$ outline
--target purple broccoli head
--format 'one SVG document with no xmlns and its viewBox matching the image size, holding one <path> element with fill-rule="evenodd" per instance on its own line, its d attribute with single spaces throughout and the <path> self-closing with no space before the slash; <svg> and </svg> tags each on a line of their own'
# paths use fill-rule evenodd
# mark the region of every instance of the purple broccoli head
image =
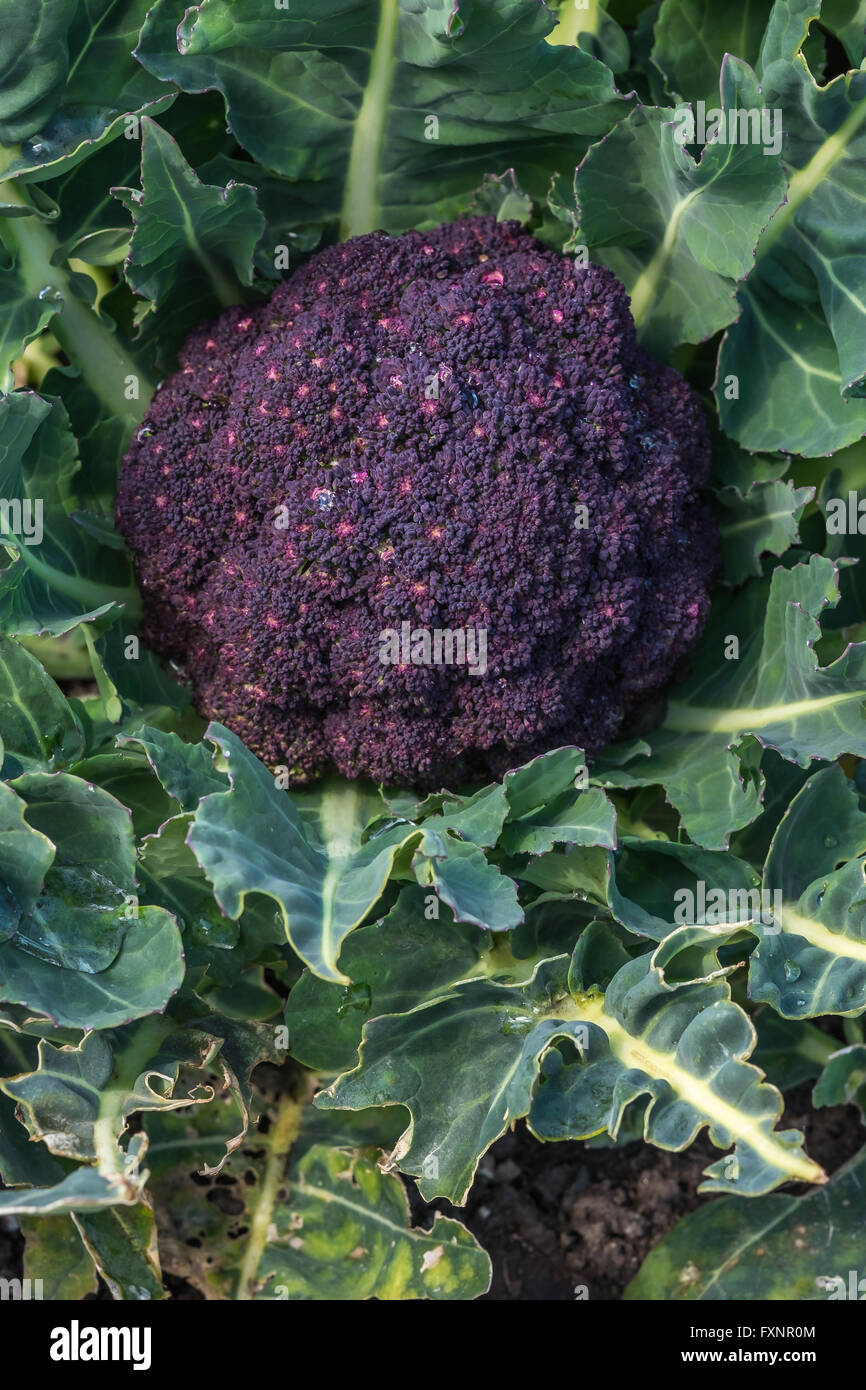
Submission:
<svg viewBox="0 0 866 1390">
<path fill-rule="evenodd" d="M 652 360 L 638 347 L 625 289 L 608 270 L 557 255 L 513 224 L 473 217 L 424 233 L 365 235 L 322 251 L 257 307 L 232 309 L 188 339 L 178 372 L 158 390 L 122 468 L 116 519 L 134 557 L 143 595 L 145 639 L 185 671 L 199 710 L 226 723 L 264 760 L 301 780 L 328 770 L 424 788 L 502 772 L 551 747 L 575 743 L 593 755 L 674 672 L 703 629 L 717 556 L 717 532 L 699 493 L 709 468 L 709 442 L 698 401 L 677 372 Z"/>
</svg>

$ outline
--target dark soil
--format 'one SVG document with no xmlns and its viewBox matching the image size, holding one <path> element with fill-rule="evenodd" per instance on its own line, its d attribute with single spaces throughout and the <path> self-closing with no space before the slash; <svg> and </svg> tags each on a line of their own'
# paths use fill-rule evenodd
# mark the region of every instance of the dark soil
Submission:
<svg viewBox="0 0 866 1390">
<path fill-rule="evenodd" d="M 504 1137 L 483 1158 L 465 1213 L 459 1213 L 493 1259 L 493 1282 L 487 1300 L 572 1300 L 579 1296 L 593 1300 L 618 1300 L 651 1248 L 686 1214 L 713 1197 L 696 1193 L 703 1169 L 720 1155 L 703 1136 L 685 1153 L 668 1153 L 640 1143 L 598 1149 L 579 1142 L 540 1143 L 522 1126 Z M 811 1110 L 809 1084 L 790 1091 L 782 1126 L 804 1129 L 807 1152 L 831 1174 L 863 1145 L 863 1132 L 855 1110 L 848 1106 Z M 794 1192 L 808 1190 L 804 1186 L 785 1189 Z"/>
</svg>

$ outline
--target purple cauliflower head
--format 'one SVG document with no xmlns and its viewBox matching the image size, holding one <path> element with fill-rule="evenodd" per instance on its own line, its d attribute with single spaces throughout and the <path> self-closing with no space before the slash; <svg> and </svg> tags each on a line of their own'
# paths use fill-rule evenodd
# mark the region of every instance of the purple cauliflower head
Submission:
<svg viewBox="0 0 866 1390">
<path fill-rule="evenodd" d="M 189 337 L 177 373 L 159 388 L 122 468 L 116 520 L 132 551 L 143 593 L 145 640 L 186 672 L 199 711 L 227 723 L 264 761 L 302 780 L 328 770 L 427 788 L 502 772 L 551 747 L 578 743 L 591 757 L 675 671 L 703 628 L 717 555 L 716 528 L 698 493 L 710 466 L 707 434 L 697 399 L 677 372 L 652 360 L 638 347 L 625 289 L 608 270 L 557 255 L 513 224 L 471 217 L 425 233 L 369 234 L 322 250 L 259 306 L 233 309 Z"/>
</svg>

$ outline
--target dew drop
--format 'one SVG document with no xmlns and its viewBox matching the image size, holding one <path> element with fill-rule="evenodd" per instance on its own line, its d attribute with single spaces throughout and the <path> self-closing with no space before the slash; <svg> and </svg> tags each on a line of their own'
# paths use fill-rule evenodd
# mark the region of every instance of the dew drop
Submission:
<svg viewBox="0 0 866 1390">
<path fill-rule="evenodd" d="M 825 847 L 830 848 L 837 846 L 838 842 L 838 838 L 830 834 L 824 835 L 823 842 Z"/>
<path fill-rule="evenodd" d="M 784 968 L 785 978 L 789 981 L 795 981 L 801 976 L 801 968 L 789 959 L 784 962 Z"/>
<path fill-rule="evenodd" d="M 154 431 L 150 428 L 144 427 L 137 432 L 136 437 L 137 441 L 140 442 L 152 436 Z"/>
</svg>

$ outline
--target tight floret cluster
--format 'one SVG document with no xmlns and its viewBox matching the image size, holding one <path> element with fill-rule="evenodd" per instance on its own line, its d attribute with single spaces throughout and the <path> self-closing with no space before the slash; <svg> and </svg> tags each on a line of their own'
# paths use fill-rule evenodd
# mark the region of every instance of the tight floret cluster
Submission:
<svg viewBox="0 0 866 1390">
<path fill-rule="evenodd" d="M 135 558 L 143 595 L 145 640 L 184 670 L 201 713 L 223 720 L 265 761 L 303 780 L 328 770 L 424 788 L 502 772 L 551 747 L 578 743 L 591 757 L 675 671 L 703 628 L 717 553 L 715 526 L 698 494 L 709 468 L 708 439 L 697 399 L 677 372 L 648 358 L 637 344 L 625 289 L 606 268 L 577 264 L 540 244 L 513 223 L 471 217 L 427 233 L 369 234 L 323 250 L 255 308 L 234 308 L 189 338 L 177 373 L 158 390 L 122 468 L 116 520 Z M 402 634 L 408 631 L 485 633 L 486 662 L 431 661 L 383 660 L 384 634 Z"/>
</svg>

